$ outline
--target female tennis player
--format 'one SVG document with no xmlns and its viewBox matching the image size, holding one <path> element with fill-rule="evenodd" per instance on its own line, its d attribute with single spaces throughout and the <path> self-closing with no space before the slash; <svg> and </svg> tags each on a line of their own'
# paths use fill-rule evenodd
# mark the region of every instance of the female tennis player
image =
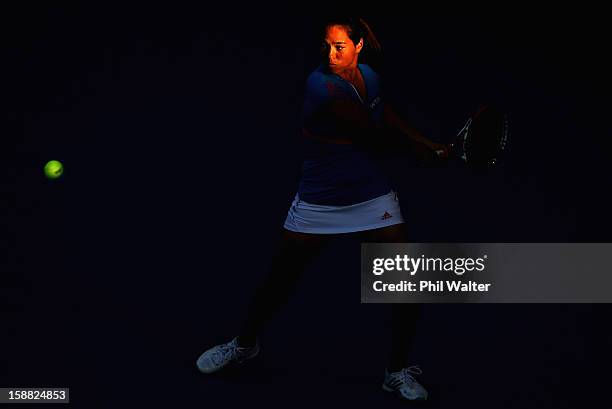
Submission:
<svg viewBox="0 0 612 409">
<path fill-rule="evenodd" d="M 265 325 L 287 300 L 305 268 L 326 242 L 335 235 L 349 233 L 360 234 L 363 242 L 406 242 L 405 226 L 397 196 L 387 178 L 375 163 L 368 148 L 381 144 L 380 138 L 391 131 L 396 135 L 401 134 L 412 146 L 424 148 L 424 152 L 443 158 L 447 156 L 447 146 L 433 143 L 405 124 L 383 100 L 379 77 L 369 65 L 359 63 L 360 55 L 366 46 L 372 51 L 380 51 L 380 45 L 364 19 L 347 17 L 329 20 L 324 24 L 323 39 L 324 63 L 311 73 L 307 81 L 303 107 L 303 132 L 306 150 L 299 187 L 284 224 L 280 249 L 271 266 L 271 270 L 252 300 L 239 334 L 229 342 L 209 349 L 198 358 L 197 366 L 203 373 L 212 373 L 231 363 L 240 363 L 257 355 L 259 351 L 259 337 Z M 408 366 L 408 355 L 415 333 L 415 325 L 419 316 L 420 304 L 390 304 L 392 340 L 383 385 L 385 391 L 396 393 L 401 398 L 411 401 L 427 399 L 427 390 L 414 378 L 422 372 L 417 365 Z"/>
</svg>

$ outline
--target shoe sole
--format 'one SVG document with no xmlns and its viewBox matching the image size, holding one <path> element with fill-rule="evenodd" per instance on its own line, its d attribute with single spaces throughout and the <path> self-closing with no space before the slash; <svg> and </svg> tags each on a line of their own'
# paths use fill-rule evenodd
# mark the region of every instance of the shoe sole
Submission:
<svg viewBox="0 0 612 409">
<path fill-rule="evenodd" d="M 421 402 L 425 402 L 428 400 L 425 398 L 418 398 L 410 400 L 405 398 L 399 394 L 396 390 L 389 387 L 385 384 L 383 383 L 382 385 L 382 389 L 387 392 L 393 393 L 397 398 L 403 400 L 401 401 L 406 401 L 416 403 Z"/>
</svg>

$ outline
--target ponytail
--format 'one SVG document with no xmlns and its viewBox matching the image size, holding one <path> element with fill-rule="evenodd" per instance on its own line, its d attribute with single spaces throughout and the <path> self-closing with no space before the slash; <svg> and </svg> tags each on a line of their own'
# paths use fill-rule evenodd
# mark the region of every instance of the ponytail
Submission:
<svg viewBox="0 0 612 409">
<path fill-rule="evenodd" d="M 362 33 L 365 42 L 371 50 L 380 53 L 381 51 L 381 46 L 379 42 L 370 27 L 363 18 L 359 18 L 359 22 L 362 27 Z"/>
<path fill-rule="evenodd" d="M 362 51 L 360 58 L 369 65 L 376 71 L 380 73 L 384 71 L 381 47 L 380 43 L 375 35 L 369 25 L 363 18 L 359 18 L 358 20 L 361 26 L 361 35 L 364 41 L 364 48 Z"/>
</svg>

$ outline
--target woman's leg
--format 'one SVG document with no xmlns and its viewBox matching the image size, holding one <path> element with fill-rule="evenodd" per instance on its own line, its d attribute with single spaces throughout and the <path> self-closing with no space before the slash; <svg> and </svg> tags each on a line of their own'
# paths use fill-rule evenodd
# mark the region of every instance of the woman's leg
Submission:
<svg viewBox="0 0 612 409">
<path fill-rule="evenodd" d="M 389 372 L 396 372 L 407 366 L 408 356 L 413 345 L 416 333 L 416 325 L 420 316 L 421 310 L 421 304 L 407 303 L 394 303 L 389 306 L 391 313 L 391 346 L 388 358 L 388 366 L 387 368 Z M 399 243 L 406 242 L 407 238 L 404 223 L 383 228 L 364 232 L 363 238 L 364 242 L 381 243 Z"/>
<path fill-rule="evenodd" d="M 306 267 L 318 253 L 327 240 L 328 235 L 297 233 L 283 229 L 280 248 L 273 259 L 268 274 L 255 293 L 249 305 L 246 318 L 241 326 L 238 338 L 238 344 L 242 347 L 254 346 L 256 339 L 265 325 L 272 317 L 288 300 L 294 291 L 297 283 Z"/>
</svg>

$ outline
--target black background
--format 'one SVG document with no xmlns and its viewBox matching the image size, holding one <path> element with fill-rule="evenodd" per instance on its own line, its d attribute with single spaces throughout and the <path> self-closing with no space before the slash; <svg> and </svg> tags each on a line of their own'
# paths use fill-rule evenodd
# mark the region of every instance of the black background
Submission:
<svg viewBox="0 0 612 409">
<path fill-rule="evenodd" d="M 146 406 L 207 407 L 261 404 L 307 406 L 331 402 L 352 405 L 402 405 L 380 391 L 388 341 L 386 306 L 359 304 L 359 243 L 350 238 L 333 244 L 307 273 L 299 292 L 264 334 L 261 356 L 241 369 L 208 376 L 197 373 L 194 359 L 208 347 L 233 338 L 251 293 L 264 274 L 299 178 L 298 120 L 304 81 L 317 64 L 317 42 L 312 38 L 313 16 L 261 8 L 226 10 L 189 7 L 30 5 L 2 12 L 2 144 L 3 175 L 2 310 L 0 386 L 70 387 L 72 406 L 81 408 Z M 506 163 L 488 174 L 476 174 L 453 164 L 440 168 L 420 168 L 406 159 L 387 163 L 396 184 L 412 242 L 609 242 L 609 111 L 606 56 L 609 36 L 601 11 L 557 11 L 553 14 L 504 15 L 496 14 L 390 13 L 365 16 L 383 44 L 386 97 L 407 120 L 435 141 L 450 142 L 469 114 L 482 102 L 496 102 L 512 112 L 512 139 Z M 488 305 L 426 304 L 413 354 L 435 407 L 573 407 L 587 403 L 594 407 L 607 407 L 604 400 L 610 340 L 608 305 Z M 64 162 L 65 174 L 57 181 L 46 180 L 41 169 L 51 158 Z"/>
</svg>

